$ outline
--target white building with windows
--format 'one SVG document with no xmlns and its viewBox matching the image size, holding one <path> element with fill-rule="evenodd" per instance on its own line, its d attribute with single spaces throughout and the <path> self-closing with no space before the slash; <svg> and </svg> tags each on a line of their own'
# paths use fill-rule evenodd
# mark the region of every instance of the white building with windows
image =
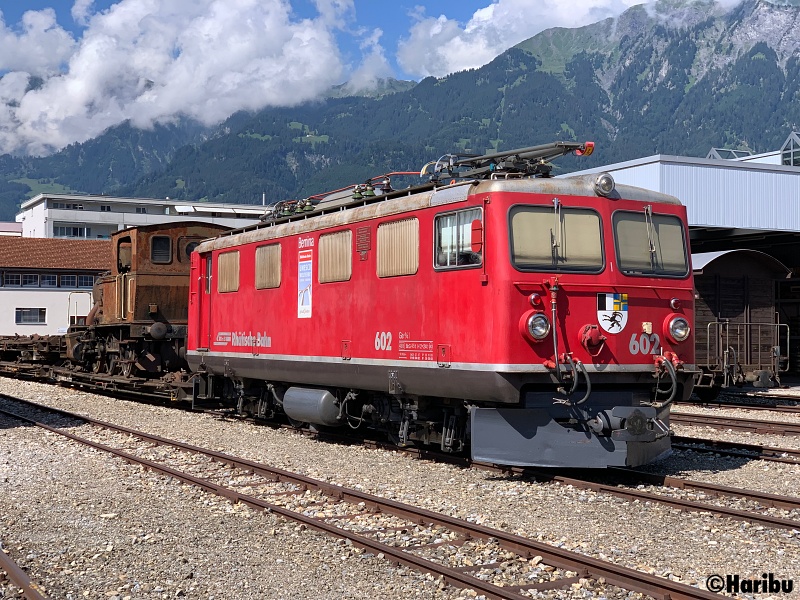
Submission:
<svg viewBox="0 0 800 600">
<path fill-rule="evenodd" d="M 111 253 L 111 241 L 102 240 L 36 239 L 32 238 L 0 236 L 0 307 L 0 335 L 43 335 L 61 333 L 78 317 L 85 317 L 92 306 L 92 289 L 96 276 L 110 269 Z"/>
<path fill-rule="evenodd" d="M 104 239 L 114 232 L 128 227 L 170 222 L 193 221 L 210 222 L 234 228 L 256 223 L 267 207 L 257 205 L 223 204 L 137 198 L 128 198 L 92 195 L 39 194 L 22 203 L 15 221 L 22 224 L 22 237 L 52 238 Z"/>
</svg>

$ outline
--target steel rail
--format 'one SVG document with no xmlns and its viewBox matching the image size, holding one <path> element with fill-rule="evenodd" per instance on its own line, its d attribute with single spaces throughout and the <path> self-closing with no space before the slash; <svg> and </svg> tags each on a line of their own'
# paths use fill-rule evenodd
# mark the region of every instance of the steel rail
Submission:
<svg viewBox="0 0 800 600">
<path fill-rule="evenodd" d="M 653 502 L 689 512 L 708 512 L 741 521 L 776 528 L 800 530 L 800 521 L 710 504 L 603 483 L 588 479 L 569 477 L 543 472 L 529 471 L 525 474 L 531 475 L 541 480 L 548 480 L 578 488 L 611 495 L 631 501 Z M 657 475 L 620 468 L 610 467 L 611 472 L 626 477 L 638 476 L 652 485 L 696 489 L 717 495 L 734 496 L 745 498 L 768 506 L 777 506 L 790 510 L 800 508 L 800 499 L 718 486 L 711 484 Z"/>
<path fill-rule="evenodd" d="M 579 576 L 596 579 L 603 578 L 609 584 L 665 600 L 714 600 L 720 596 L 711 592 L 519 536 L 391 500 L 315 480 L 311 478 L 216 451 L 212 451 L 60 410 L 53 411 L 109 430 L 128 434 L 153 443 L 207 456 L 218 462 L 278 481 L 288 482 L 319 491 L 334 498 L 353 503 L 361 503 L 375 511 L 389 513 L 422 525 L 445 527 L 464 536 L 467 540 L 475 538 L 497 540 L 500 546 L 525 558 L 538 555 L 550 566 L 579 572 Z M 392 561 L 421 571 L 440 574 L 447 583 L 476 590 L 492 598 L 519 600 L 526 598 L 513 590 L 536 589 L 537 585 L 552 587 L 552 583 L 499 587 L 472 576 L 464 569 L 443 566 L 403 550 L 334 526 L 319 519 L 301 514 L 252 496 L 105 445 L 97 443 L 30 418 L 4 410 L 2 412 L 78 442 L 110 453 L 132 463 L 136 463 L 224 497 L 233 502 L 241 502 L 249 506 L 269 511 L 335 537 L 350 539 L 354 545 L 382 554 Z M 43 411 L 49 411 L 49 407 L 13 398 Z M 574 578 L 565 578 L 559 581 L 565 585 L 575 582 Z M 482 570 L 481 564 L 468 569 L 475 572 Z"/>
<path fill-rule="evenodd" d="M 800 509 L 800 498 L 796 497 L 779 495 L 753 490 L 731 487 L 666 475 L 662 475 L 623 467 L 608 467 L 612 472 L 638 480 L 639 482 L 682 489 L 698 491 L 715 496 L 725 496 L 745 499 L 756 502 L 768 508 L 774 507 L 789 510 Z"/>
<path fill-rule="evenodd" d="M 695 406 L 704 408 L 723 409 L 758 410 L 791 413 L 795 414 L 800 413 L 800 406 L 775 404 L 771 403 L 748 403 L 724 402 L 713 400 L 714 401 L 682 402 L 676 402 L 676 406 Z"/>
<path fill-rule="evenodd" d="M 759 445 L 708 439 L 677 436 L 672 436 L 672 447 L 678 449 L 709 453 L 718 453 L 738 457 L 794 464 L 800 463 L 800 450 Z"/>
<path fill-rule="evenodd" d="M 418 459 L 450 464 L 465 468 L 476 468 L 497 473 L 533 477 L 539 480 L 551 481 L 601 493 L 606 493 L 629 500 L 656 502 L 691 512 L 711 512 L 738 520 L 751 522 L 776 528 L 800 529 L 800 521 L 766 515 L 675 498 L 670 496 L 623 488 L 585 478 L 569 477 L 558 474 L 556 470 L 544 471 L 535 468 L 504 465 L 475 461 L 465 457 L 412 447 L 402 448 L 376 440 L 362 440 L 369 447 L 399 451 Z M 721 486 L 709 483 L 650 473 L 625 467 L 608 467 L 605 471 L 627 479 L 638 478 L 650 484 L 681 489 L 695 489 L 712 495 L 744 498 L 767 507 L 776 507 L 788 510 L 800 509 L 800 498 L 770 494 L 764 492 Z M 319 433 L 315 436 L 324 439 L 340 440 L 336 433 Z M 758 458 L 750 454 L 739 453 L 750 458 Z M 797 463 L 787 459 L 780 462 Z M 680 438 L 689 441 L 695 441 L 691 438 Z M 685 446 L 689 449 L 698 449 L 692 446 Z M 717 449 L 705 451 L 721 451 Z"/>
<path fill-rule="evenodd" d="M 15 562 L 10 557 L 0 550 L 0 570 L 5 571 L 12 583 L 22 590 L 24 597 L 28 600 L 47 600 L 47 596 L 45 596 L 42 587 L 38 584 L 33 582 L 25 571 Z"/>
<path fill-rule="evenodd" d="M 691 413 L 670 412 L 670 423 L 692 426 L 705 426 L 720 429 L 728 429 L 763 434 L 788 435 L 800 435 L 800 424 L 783 422 L 735 417 L 725 417 Z"/>
<path fill-rule="evenodd" d="M 690 512 L 710 512 L 734 519 L 776 528 L 793 529 L 800 529 L 800 521 L 778 517 L 672 497 L 667 495 L 652 493 L 600 482 L 589 478 L 569 477 L 550 471 L 543 471 L 528 467 L 507 466 L 455 458 L 429 451 L 423 453 L 412 449 L 409 453 L 421 459 L 448 463 L 501 473 L 533 477 L 541 481 L 550 481 L 600 493 L 605 493 L 629 500 L 638 500 L 648 502 L 655 502 Z M 627 479 L 637 478 L 650 484 L 681 489 L 694 489 L 717 496 L 726 496 L 743 498 L 761 504 L 766 507 L 776 507 L 788 510 L 800 509 L 800 498 L 784 496 L 757 491 L 729 487 L 664 475 L 659 475 L 624 467 L 608 467 L 605 471 Z"/>
</svg>

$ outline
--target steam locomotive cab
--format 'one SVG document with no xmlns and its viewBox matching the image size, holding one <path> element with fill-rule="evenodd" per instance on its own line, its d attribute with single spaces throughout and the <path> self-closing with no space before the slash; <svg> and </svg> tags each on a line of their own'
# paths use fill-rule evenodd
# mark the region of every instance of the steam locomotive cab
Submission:
<svg viewBox="0 0 800 600">
<path fill-rule="evenodd" d="M 194 402 L 223 402 L 256 416 L 286 415 L 291 422 L 326 427 L 375 428 L 402 444 L 435 444 L 447 452 L 470 448 L 474 458 L 503 464 L 594 467 L 644 464 L 670 452 L 668 418 L 670 401 L 690 395 L 694 371 L 692 278 L 689 266 L 685 210 L 674 197 L 615 184 L 609 175 L 550 179 L 546 159 L 570 152 L 589 153 L 591 145 L 559 143 L 482 157 L 444 157 L 434 165 L 432 184 L 395 192 L 384 176 L 347 190 L 276 207 L 272 221 L 201 243 L 192 265 L 187 360 L 196 374 Z"/>
</svg>

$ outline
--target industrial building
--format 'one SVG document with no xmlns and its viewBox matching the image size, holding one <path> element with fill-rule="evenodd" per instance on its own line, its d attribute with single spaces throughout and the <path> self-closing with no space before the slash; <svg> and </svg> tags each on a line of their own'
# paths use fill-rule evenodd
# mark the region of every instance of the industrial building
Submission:
<svg viewBox="0 0 800 600">
<path fill-rule="evenodd" d="M 96 276 L 110 269 L 111 242 L 107 240 L 90 240 L 40 239 L 5 236 L 0 237 L 0 334 L 43 335 L 64 332 L 70 324 L 87 315 L 93 304 L 91 292 Z"/>
<path fill-rule="evenodd" d="M 256 205 L 206 203 L 138 198 L 130 198 L 90 195 L 50 194 L 39 194 L 22 203 L 15 221 L 22 224 L 22 237 L 41 238 L 105 239 L 115 231 L 135 226 L 191 220 L 219 224 L 234 228 L 254 223 L 265 213 L 265 207 Z"/>
</svg>

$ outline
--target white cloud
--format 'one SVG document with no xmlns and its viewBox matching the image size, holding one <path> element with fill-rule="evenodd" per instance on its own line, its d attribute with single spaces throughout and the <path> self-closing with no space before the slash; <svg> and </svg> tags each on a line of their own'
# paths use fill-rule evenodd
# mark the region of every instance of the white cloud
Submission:
<svg viewBox="0 0 800 600">
<path fill-rule="evenodd" d="M 384 79 L 393 76 L 393 70 L 386 57 L 384 49 L 380 43 L 380 39 L 383 34 L 382 29 L 376 29 L 370 32 L 361 32 L 363 37 L 360 46 L 363 56 L 362 62 L 352 73 L 347 83 L 347 89 L 353 94 L 374 87 L 379 79 Z"/>
<path fill-rule="evenodd" d="M 94 0 L 75 0 L 75 1 L 71 10 L 71 15 L 74 21 L 80 25 L 85 26 L 87 23 L 92 10 Z"/>
<path fill-rule="evenodd" d="M 20 25 L 19 31 L 15 31 L 5 24 L 0 11 L 0 71 L 25 71 L 35 75 L 45 75 L 57 72 L 74 50 L 75 42 L 69 33 L 56 24 L 56 13 L 51 8 L 40 11 L 28 11 L 24 13 Z"/>
<path fill-rule="evenodd" d="M 398 62 L 405 71 L 416 77 L 442 76 L 452 72 L 482 66 L 507 49 L 551 27 L 579 27 L 610 17 L 615 17 L 634 5 L 651 3 L 655 0 L 539 0 L 535 3 L 528 0 L 494 0 L 491 4 L 475 12 L 467 23 L 460 23 L 443 15 L 437 17 L 427 16 L 423 8 L 417 7 L 412 15 L 416 20 L 408 36 L 400 42 L 398 49 Z M 723 0 L 719 3 L 729 8 L 742 0 Z"/>
<path fill-rule="evenodd" d="M 102 13 L 91 13 L 92 1 L 77 0 L 73 7 L 73 16 L 87 24 L 81 39 L 76 41 L 56 25 L 52 10 L 25 13 L 23 33 L 16 34 L 5 26 L 0 31 L 0 68 L 7 71 L 0 80 L 0 96 L 7 100 L 0 114 L 0 151 L 40 154 L 97 136 L 108 127 L 128 119 L 141 128 L 187 115 L 209 125 L 221 121 L 239 109 L 257 109 L 269 105 L 291 105 L 317 97 L 343 78 L 344 69 L 333 34 L 353 9 L 352 0 L 316 0 L 319 17 L 300 20 L 293 15 L 288 0 L 121 0 Z M 32 91 L 19 84 L 30 75 L 43 76 L 44 84 Z M 29 55 L 4 51 L 15 43 L 27 44 Z M 37 43 L 49 44 L 50 51 L 34 52 Z"/>
</svg>

